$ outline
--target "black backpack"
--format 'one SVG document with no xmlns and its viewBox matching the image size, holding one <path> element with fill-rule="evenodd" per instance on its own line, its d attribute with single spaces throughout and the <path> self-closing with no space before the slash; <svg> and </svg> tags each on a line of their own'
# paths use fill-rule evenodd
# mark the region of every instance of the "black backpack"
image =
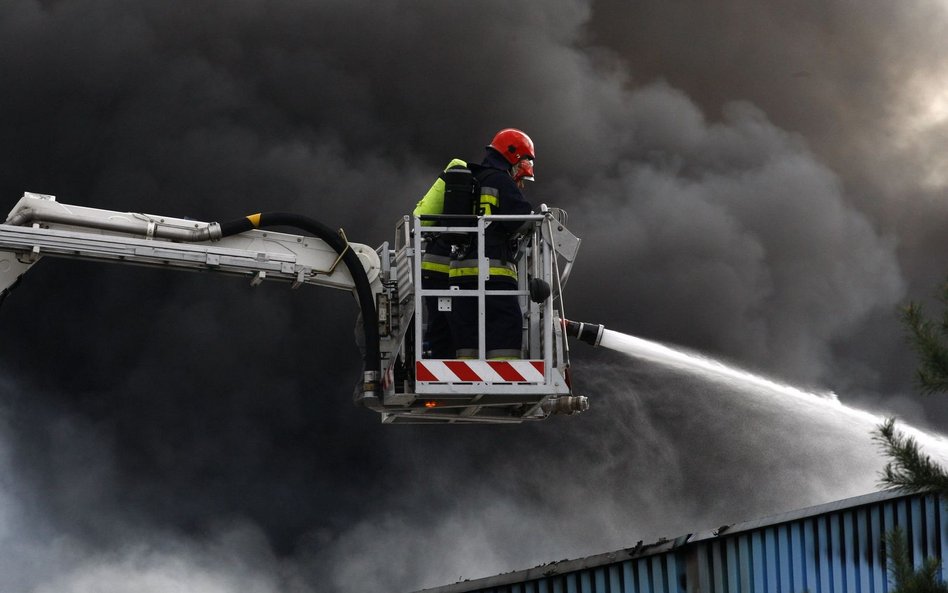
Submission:
<svg viewBox="0 0 948 593">
<path fill-rule="evenodd" d="M 446 170 L 442 175 L 445 187 L 442 213 L 446 215 L 460 215 L 472 217 L 483 213 L 480 203 L 480 180 L 491 170 L 483 167 L 470 167 L 457 165 Z M 466 244 L 471 242 L 472 237 L 467 233 L 444 233 L 442 236 L 445 241 L 456 244 Z M 475 226 L 476 221 L 472 218 L 453 220 L 447 219 L 442 222 L 447 226 L 455 226 L 466 227 Z"/>
<path fill-rule="evenodd" d="M 446 170 L 442 175 L 445 185 L 443 208 L 443 215 L 474 215 L 478 214 L 480 187 L 478 181 L 469 167 L 457 165 Z M 449 223 L 454 226 L 473 226 L 474 220 L 460 220 Z"/>
</svg>

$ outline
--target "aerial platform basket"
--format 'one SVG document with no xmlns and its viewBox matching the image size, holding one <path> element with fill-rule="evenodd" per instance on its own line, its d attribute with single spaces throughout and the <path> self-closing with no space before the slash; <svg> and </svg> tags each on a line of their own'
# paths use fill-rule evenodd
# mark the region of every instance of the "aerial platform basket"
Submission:
<svg viewBox="0 0 948 593">
<path fill-rule="evenodd" d="M 569 379 L 568 343 L 562 328 L 561 294 L 581 241 L 565 228 L 565 212 L 543 206 L 540 214 L 513 216 L 482 216 L 465 220 L 461 217 L 425 217 L 429 225 L 422 225 L 422 218 L 403 217 L 396 229 L 395 248 L 392 255 L 400 307 L 414 311 L 411 326 L 406 329 L 403 375 L 385 389 L 383 422 L 515 422 L 545 418 L 552 413 L 574 413 L 587 409 L 586 399 L 572 395 Z M 478 333 L 478 357 L 474 359 L 434 359 L 427 356 L 425 345 L 425 297 L 437 298 L 440 309 L 449 311 L 456 298 L 477 299 Z M 427 289 L 421 287 L 421 257 L 427 243 L 441 233 L 470 237 L 471 245 L 475 245 L 479 267 L 477 286 L 471 289 Z M 485 302 L 490 295 L 517 295 L 523 312 L 521 357 L 511 360 L 488 360 L 485 355 L 486 331 Z M 499 221 L 515 221 L 523 224 L 515 257 L 518 275 L 516 291 L 487 290 L 485 285 L 489 275 L 489 261 L 485 254 L 485 229 Z"/>
</svg>

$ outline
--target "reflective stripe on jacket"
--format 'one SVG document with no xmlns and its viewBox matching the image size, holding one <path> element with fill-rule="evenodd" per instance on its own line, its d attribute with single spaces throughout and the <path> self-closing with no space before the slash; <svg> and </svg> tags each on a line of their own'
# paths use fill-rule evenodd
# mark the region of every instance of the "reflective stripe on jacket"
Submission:
<svg viewBox="0 0 948 593">
<path fill-rule="evenodd" d="M 451 257 L 448 255 L 440 255 L 427 252 L 422 256 L 421 269 L 425 271 L 443 274 L 449 274 L 451 263 Z"/>
<path fill-rule="evenodd" d="M 475 257 L 474 259 L 455 260 L 450 263 L 450 270 L 449 275 L 452 280 L 467 278 L 476 279 L 479 273 L 478 261 Z M 507 277 L 516 280 L 518 276 L 517 267 L 513 262 L 505 262 L 499 259 L 490 259 L 488 273 L 490 278 Z"/>
<path fill-rule="evenodd" d="M 494 210 L 500 209 L 499 189 L 492 187 L 481 187 L 480 191 L 479 210 L 478 215 L 490 215 L 495 213 Z"/>
</svg>

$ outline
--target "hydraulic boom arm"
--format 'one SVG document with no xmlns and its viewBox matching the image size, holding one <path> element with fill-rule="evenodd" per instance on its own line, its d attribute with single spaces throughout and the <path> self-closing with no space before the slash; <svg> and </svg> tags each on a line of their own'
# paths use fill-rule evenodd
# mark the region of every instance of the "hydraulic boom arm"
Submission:
<svg viewBox="0 0 948 593">
<path fill-rule="evenodd" d="M 297 288 L 305 283 L 351 291 L 359 304 L 364 370 L 354 401 L 380 414 L 383 422 L 470 423 L 518 422 L 580 412 L 589 407 L 585 397 L 571 395 L 568 351 L 560 295 L 581 241 L 566 229 L 566 212 L 541 206 L 539 214 L 469 216 L 474 225 L 452 226 L 456 221 L 435 219 L 424 226 L 420 219 L 404 216 L 396 225 L 393 249 L 385 242 L 377 249 L 348 241 L 341 230 L 336 231 L 312 219 L 291 213 L 269 212 L 217 223 L 137 213 L 112 211 L 60 203 L 52 196 L 27 192 L 0 226 L 0 303 L 29 269 L 43 257 L 59 257 L 247 276 L 253 286 L 274 279 Z M 433 358 L 427 346 L 426 302 L 447 310 L 463 301 L 477 304 L 479 353 L 486 351 L 485 305 L 498 291 L 486 288 L 489 266 L 484 249 L 485 228 L 505 220 L 524 224 L 516 260 L 517 286 L 501 294 L 518 298 L 523 314 L 521 357 L 513 360 Z M 421 286 L 421 257 L 430 241 L 442 233 L 467 234 L 480 259 L 477 287 L 446 290 Z M 270 227 L 295 227 L 308 234 L 301 235 L 273 232 Z"/>
<path fill-rule="evenodd" d="M 303 283 L 354 291 L 354 281 L 347 267 L 340 264 L 342 256 L 319 238 L 254 229 L 222 238 L 220 224 L 151 215 L 110 211 L 58 203 L 53 196 L 27 193 L 15 206 L 5 224 L 0 224 L 0 292 L 7 291 L 30 266 L 44 256 L 116 261 L 133 264 L 208 271 L 250 276 L 254 285 L 268 279 L 290 282 L 296 287 Z M 375 250 L 365 245 L 348 242 L 348 248 L 357 254 L 376 293 L 379 289 L 380 260 Z"/>
</svg>

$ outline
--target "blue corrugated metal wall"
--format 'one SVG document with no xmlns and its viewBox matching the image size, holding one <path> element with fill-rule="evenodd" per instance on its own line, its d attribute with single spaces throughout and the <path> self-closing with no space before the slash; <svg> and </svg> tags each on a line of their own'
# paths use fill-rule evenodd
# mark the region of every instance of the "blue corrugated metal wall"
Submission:
<svg viewBox="0 0 948 593">
<path fill-rule="evenodd" d="M 664 552 L 491 588 L 460 588 L 451 590 L 485 593 L 804 593 L 884 593 L 889 590 L 883 537 L 885 532 L 899 525 L 907 536 L 913 561 L 918 566 L 926 556 L 942 559 L 942 580 L 948 579 L 948 514 L 936 495 L 914 495 L 846 508 L 791 520 L 757 526 L 739 525 L 716 534 L 697 535 L 679 547 Z"/>
</svg>

